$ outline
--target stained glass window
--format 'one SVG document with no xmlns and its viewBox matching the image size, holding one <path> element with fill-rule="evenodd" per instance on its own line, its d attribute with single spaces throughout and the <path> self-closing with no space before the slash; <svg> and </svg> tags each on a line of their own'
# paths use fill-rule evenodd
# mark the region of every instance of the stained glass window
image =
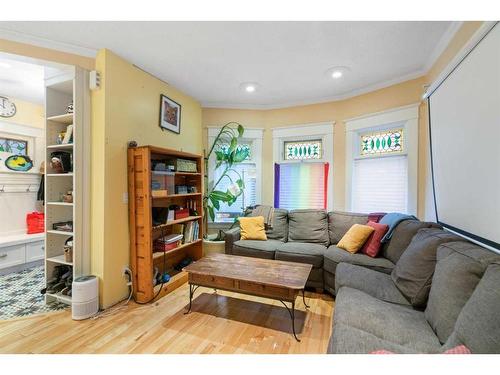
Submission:
<svg viewBox="0 0 500 375">
<path fill-rule="evenodd" d="M 399 153 L 403 151 L 403 129 L 394 129 L 373 133 L 361 135 L 361 155 L 365 156 L 366 155 L 382 154 L 395 153 Z"/>
<path fill-rule="evenodd" d="M 24 140 L 5 138 L 0 137 L 0 152 L 6 152 L 11 153 L 17 155 L 27 155 L 27 150 L 28 142 Z"/>
<path fill-rule="evenodd" d="M 285 160 L 298 160 L 321 159 L 322 157 L 322 140 L 311 140 L 309 141 L 288 141 L 284 142 Z"/>
<path fill-rule="evenodd" d="M 247 158 L 244 160 L 251 160 L 251 144 L 245 143 L 241 144 L 238 144 L 236 148 L 238 150 L 246 150 L 248 154 Z M 225 144 L 221 144 L 217 147 L 217 151 L 221 151 L 225 153 L 227 153 L 229 150 L 230 145 L 227 143 L 223 143 Z"/>
</svg>

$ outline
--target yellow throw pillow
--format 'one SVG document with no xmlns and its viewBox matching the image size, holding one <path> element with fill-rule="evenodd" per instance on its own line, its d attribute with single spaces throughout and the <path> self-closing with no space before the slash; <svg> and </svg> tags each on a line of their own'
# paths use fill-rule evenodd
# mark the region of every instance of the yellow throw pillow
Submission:
<svg viewBox="0 0 500 375">
<path fill-rule="evenodd" d="M 366 225 L 354 224 L 341 239 L 337 245 L 337 247 L 345 250 L 353 254 L 360 250 L 371 234 L 375 229 Z"/>
<path fill-rule="evenodd" d="M 264 220 L 264 216 L 257 216 L 255 217 L 240 217 L 239 220 L 241 232 L 241 240 L 268 240 L 265 231 Z"/>
</svg>

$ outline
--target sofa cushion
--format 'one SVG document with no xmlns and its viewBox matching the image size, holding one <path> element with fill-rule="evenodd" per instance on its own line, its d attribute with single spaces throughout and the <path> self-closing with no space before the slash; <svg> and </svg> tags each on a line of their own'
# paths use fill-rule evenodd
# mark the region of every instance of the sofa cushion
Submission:
<svg viewBox="0 0 500 375">
<path fill-rule="evenodd" d="M 382 224 L 372 221 L 368 221 L 367 226 L 371 226 L 374 230 L 374 231 L 362 247 L 361 252 L 362 253 L 372 257 L 376 257 L 380 251 L 381 245 L 381 241 L 384 236 L 387 232 L 390 227 L 386 224 Z"/>
<path fill-rule="evenodd" d="M 446 342 L 453 330 L 457 319 L 462 309 L 469 299 L 484 273 L 488 265 L 493 261 L 498 260 L 500 256 L 470 242 L 449 242 L 438 247 L 436 268 L 432 280 L 432 284 L 425 312 L 425 316 L 429 323 L 436 333 L 442 343 Z"/>
<path fill-rule="evenodd" d="M 395 265 L 389 260 L 381 257 L 373 258 L 361 253 L 352 254 L 344 250 L 340 249 L 337 246 L 333 245 L 327 248 L 324 255 L 324 269 L 331 273 L 335 273 L 336 268 L 339 263 L 343 262 L 362 266 L 390 274 Z"/>
<path fill-rule="evenodd" d="M 275 251 L 278 246 L 282 244 L 282 241 L 272 240 L 263 241 L 257 240 L 239 240 L 234 243 L 233 247 L 232 254 L 237 255 L 246 256 L 269 259 L 274 259 Z"/>
<path fill-rule="evenodd" d="M 342 238 L 337 245 L 337 247 L 345 250 L 353 254 L 358 252 L 363 246 L 370 236 L 374 231 L 373 227 L 366 225 L 358 224 L 354 224 L 347 232 Z"/>
<path fill-rule="evenodd" d="M 306 209 L 302 210 L 291 210 L 288 215 L 289 221 L 288 242 L 298 242 L 317 243 L 325 246 L 329 245 L 327 213 L 323 210 Z"/>
<path fill-rule="evenodd" d="M 425 306 L 430 291 L 432 278 L 436 264 L 436 254 L 438 246 L 446 242 L 459 241 L 463 239 L 461 237 L 437 228 L 424 228 L 419 230 L 412 240 L 407 248 L 400 258 L 391 274 L 392 279 L 396 286 L 412 305 L 416 307 Z"/>
<path fill-rule="evenodd" d="M 238 219 L 240 226 L 240 232 L 241 240 L 257 240 L 266 241 L 267 239 L 264 224 L 264 216 L 257 216 L 255 217 L 241 217 Z"/>
<path fill-rule="evenodd" d="M 381 255 L 395 263 L 397 262 L 410 243 L 414 235 L 422 228 L 442 228 L 437 223 L 423 222 L 416 220 L 404 220 L 397 225 L 393 232 L 391 239 L 383 245 Z"/>
<path fill-rule="evenodd" d="M 273 239 L 282 241 L 286 243 L 288 236 L 288 211 L 284 209 L 275 209 L 274 211 L 273 222 L 272 227 L 266 229 L 266 234 L 268 239 Z"/>
<path fill-rule="evenodd" d="M 488 268 L 468 301 L 457 318 L 454 330 L 445 347 L 452 347 L 458 345 L 464 345 L 474 353 L 492 353 L 496 354 L 500 353 L 500 264 L 492 264 Z"/>
<path fill-rule="evenodd" d="M 276 248 L 275 259 L 280 260 L 291 261 L 310 264 L 317 268 L 321 268 L 323 264 L 323 256 L 327 247 L 320 244 L 296 242 L 289 242 L 285 243 L 282 243 Z"/>
<path fill-rule="evenodd" d="M 354 224 L 366 224 L 368 220 L 368 215 L 359 213 L 344 212 L 338 211 L 328 212 L 328 228 L 330 244 L 337 244 L 341 239 Z"/>
<path fill-rule="evenodd" d="M 421 352 L 438 352 L 442 346 L 426 320 L 423 312 L 403 306 L 382 301 L 361 291 L 343 286 L 337 294 L 334 316 L 334 329 L 338 323 L 364 331 L 389 342 Z"/>
<path fill-rule="evenodd" d="M 362 291 L 380 300 L 397 304 L 410 306 L 409 303 L 404 296 L 396 287 L 389 274 L 376 271 L 361 266 L 345 263 L 341 263 L 336 267 L 335 282 L 335 289 L 337 293 L 341 287 L 348 287 Z"/>
<path fill-rule="evenodd" d="M 327 352 L 329 354 L 367 354 L 382 348 L 398 354 L 414 354 L 419 352 L 415 350 L 383 339 L 365 331 L 340 323 L 336 323 L 333 329 L 333 333 L 328 345 Z"/>
</svg>

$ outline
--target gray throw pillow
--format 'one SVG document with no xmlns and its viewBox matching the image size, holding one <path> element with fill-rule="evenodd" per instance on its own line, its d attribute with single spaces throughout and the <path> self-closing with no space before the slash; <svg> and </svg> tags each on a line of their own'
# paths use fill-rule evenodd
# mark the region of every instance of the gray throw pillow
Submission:
<svg viewBox="0 0 500 375">
<path fill-rule="evenodd" d="M 443 243 L 463 240 L 458 236 L 440 229 L 428 228 L 424 228 L 419 230 L 413 238 L 405 251 L 400 258 L 391 274 L 392 280 L 401 292 L 414 307 L 424 307 L 427 301 L 436 264 L 436 252 L 438 247 Z"/>
</svg>

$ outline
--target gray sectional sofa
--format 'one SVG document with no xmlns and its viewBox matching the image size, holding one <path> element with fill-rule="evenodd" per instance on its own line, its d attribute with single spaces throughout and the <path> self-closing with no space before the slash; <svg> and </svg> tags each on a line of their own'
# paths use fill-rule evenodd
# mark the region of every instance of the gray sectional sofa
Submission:
<svg viewBox="0 0 500 375">
<path fill-rule="evenodd" d="M 306 286 L 327 290 L 336 296 L 332 332 L 327 353 L 368 353 L 378 350 L 385 350 L 397 353 L 440 353 L 459 345 L 464 345 L 473 353 L 500 353 L 500 255 L 476 245 L 442 229 L 438 224 L 406 219 L 396 227 L 390 241 L 384 244 L 378 257 L 372 258 L 363 254 L 351 254 L 334 246 L 354 223 L 365 224 L 369 215 L 333 211 L 329 213 L 319 210 L 276 210 L 272 229 L 266 230 L 268 241 L 240 241 L 239 227 L 226 232 L 226 253 L 247 256 L 309 263 L 314 266 Z"/>
<path fill-rule="evenodd" d="M 240 240 L 239 228 L 234 228 L 226 232 L 225 250 L 226 254 L 308 263 L 313 266 L 307 285 L 320 291 L 324 289 L 335 295 L 335 275 L 338 264 L 343 262 L 362 266 L 389 274 L 412 239 L 419 229 L 426 228 L 441 227 L 435 223 L 407 220 L 400 223 L 395 229 L 391 240 L 383 245 L 380 256 L 373 258 L 360 253 L 352 254 L 335 246 L 353 224 L 366 224 L 369 215 L 336 211 L 327 213 L 323 210 L 291 210 L 275 209 L 273 224 L 271 229 L 266 230 L 267 241 Z"/>
<path fill-rule="evenodd" d="M 332 334 L 327 353 L 368 353 L 378 350 L 386 350 L 396 353 L 440 353 L 459 345 L 464 345 L 473 353 L 500 353 L 500 255 L 494 253 L 469 242 L 458 241 L 443 243 L 437 247 L 437 262 L 429 286 L 425 309 L 413 306 L 401 291 L 405 289 L 395 283 L 396 279 L 390 275 L 362 267 L 345 263 L 340 264 L 337 268 L 336 279 L 336 299 Z"/>
</svg>

